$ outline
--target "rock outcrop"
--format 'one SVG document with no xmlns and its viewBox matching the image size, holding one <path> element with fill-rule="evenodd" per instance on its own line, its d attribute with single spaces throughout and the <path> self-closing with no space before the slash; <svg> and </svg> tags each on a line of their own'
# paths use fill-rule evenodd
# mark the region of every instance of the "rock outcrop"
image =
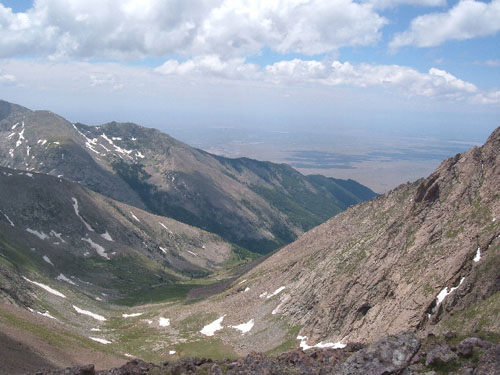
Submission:
<svg viewBox="0 0 500 375">
<path fill-rule="evenodd" d="M 475 338 L 471 338 L 467 341 L 472 344 L 476 359 L 472 362 L 465 356 L 457 355 L 451 350 L 458 350 L 455 346 L 450 347 L 446 342 L 433 339 L 422 342 L 412 333 L 404 333 L 398 335 L 390 336 L 359 350 L 359 346 L 353 346 L 343 349 L 313 349 L 305 352 L 299 349 L 273 357 L 259 353 L 251 353 L 239 360 L 215 360 L 204 358 L 187 358 L 174 362 L 166 362 L 159 364 L 150 363 L 135 359 L 118 368 L 96 371 L 93 365 L 80 366 L 63 370 L 40 370 L 35 375 L 178 375 L 182 374 L 239 375 L 356 375 L 397 375 L 436 374 L 436 371 L 452 374 L 493 375 L 500 373 L 500 345 Z"/>
</svg>

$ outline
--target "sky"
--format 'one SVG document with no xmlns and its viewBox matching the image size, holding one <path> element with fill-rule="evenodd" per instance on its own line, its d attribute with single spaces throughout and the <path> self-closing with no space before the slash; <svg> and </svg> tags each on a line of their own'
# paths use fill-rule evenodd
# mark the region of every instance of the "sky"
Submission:
<svg viewBox="0 0 500 375">
<path fill-rule="evenodd" d="M 483 140 L 500 122 L 500 1 L 450 0 L 38 0 L 0 0 L 0 98 L 35 109 L 49 109 L 73 121 L 96 124 L 112 121 L 132 121 L 166 130 L 176 127 L 245 127 L 267 129 L 353 130 L 361 133 L 390 132 Z"/>
</svg>

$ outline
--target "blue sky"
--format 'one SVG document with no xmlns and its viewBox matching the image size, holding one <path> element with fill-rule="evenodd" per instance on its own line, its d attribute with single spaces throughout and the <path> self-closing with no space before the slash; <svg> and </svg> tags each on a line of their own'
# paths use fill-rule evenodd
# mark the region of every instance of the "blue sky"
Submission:
<svg viewBox="0 0 500 375">
<path fill-rule="evenodd" d="M 0 0 L 0 98 L 35 108 L 49 108 L 74 121 L 97 123 L 113 120 L 129 120 L 160 128 L 229 125 L 250 127 L 303 128 L 314 126 L 325 128 L 348 127 L 373 131 L 384 129 L 410 134 L 419 129 L 450 136 L 459 134 L 482 138 L 500 123 L 500 1 L 392 0 L 172 0 L 40 0 L 36 1 Z"/>
</svg>

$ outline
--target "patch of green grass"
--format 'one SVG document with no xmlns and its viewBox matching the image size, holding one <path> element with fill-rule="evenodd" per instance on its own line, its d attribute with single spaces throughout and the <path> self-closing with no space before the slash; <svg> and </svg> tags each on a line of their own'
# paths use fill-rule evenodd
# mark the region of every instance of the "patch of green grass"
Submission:
<svg viewBox="0 0 500 375">
<path fill-rule="evenodd" d="M 451 229 L 445 232 L 445 237 L 448 238 L 453 238 L 457 236 L 462 230 L 462 228 L 457 228 L 455 229 Z"/>
<path fill-rule="evenodd" d="M 126 297 L 113 301 L 115 304 L 126 306 L 134 306 L 143 304 L 167 302 L 184 300 L 190 290 L 203 286 L 203 283 L 196 284 L 173 284 L 161 285 L 154 287 L 144 287 L 130 292 Z"/>
<path fill-rule="evenodd" d="M 186 318 L 177 324 L 176 324 L 175 328 L 179 330 L 180 334 L 185 337 L 189 337 L 193 332 L 198 332 L 207 324 L 211 322 L 216 319 L 217 319 L 217 315 L 214 313 L 200 312 L 191 315 Z"/>
<path fill-rule="evenodd" d="M 297 347 L 298 343 L 297 336 L 301 328 L 300 326 L 293 326 L 289 328 L 284 341 L 279 345 L 266 352 L 266 354 L 273 356 L 278 355 L 284 352 L 289 351 Z"/>
<path fill-rule="evenodd" d="M 424 296 L 429 296 L 434 294 L 434 290 L 430 285 L 428 282 L 426 282 L 423 287 L 423 292 Z"/>
<path fill-rule="evenodd" d="M 480 332 L 487 332 L 496 327 L 498 327 L 498 318 L 500 315 L 500 292 L 497 292 L 488 298 L 473 305 L 464 310 L 457 313 L 442 323 L 445 328 L 453 331 L 464 332 L 474 329 Z M 487 341 L 500 342 L 500 334 L 492 333 L 487 333 Z M 477 336 L 478 332 L 473 334 Z"/>
<path fill-rule="evenodd" d="M 75 348 L 82 346 L 94 349 L 94 350 L 110 354 L 115 354 L 111 348 L 106 347 L 87 338 L 68 331 L 64 331 L 50 328 L 24 320 L 6 311 L 0 310 L 0 319 L 4 320 L 7 324 L 29 333 L 44 340 L 48 344 L 55 347 L 62 348 L 74 347 Z"/>
<path fill-rule="evenodd" d="M 230 346 L 224 343 L 219 339 L 215 339 L 204 339 L 197 341 L 192 341 L 184 343 L 176 344 L 174 347 L 177 352 L 179 356 L 184 357 L 188 356 L 201 357 L 206 357 L 214 359 L 237 358 L 239 357 Z"/>
<path fill-rule="evenodd" d="M 454 372 L 460 369 L 460 363 L 456 361 L 450 361 L 448 362 L 440 362 L 428 367 L 439 373 L 446 374 L 447 374 L 451 372 Z"/>
</svg>

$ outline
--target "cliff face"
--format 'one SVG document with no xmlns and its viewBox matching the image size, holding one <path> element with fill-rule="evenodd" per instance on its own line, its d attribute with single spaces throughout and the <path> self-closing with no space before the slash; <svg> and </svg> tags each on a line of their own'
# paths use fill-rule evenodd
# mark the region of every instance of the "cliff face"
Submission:
<svg viewBox="0 0 500 375">
<path fill-rule="evenodd" d="M 300 334 L 308 337 L 308 344 L 322 341 L 371 342 L 386 335 L 407 330 L 431 332 L 457 328 L 461 331 L 488 330 L 499 331 L 500 289 L 500 128 L 493 133 L 483 147 L 475 147 L 464 153 L 444 161 L 436 171 L 427 178 L 411 184 L 402 185 L 389 193 L 353 207 L 303 235 L 298 240 L 279 251 L 242 278 L 247 280 L 241 286 L 247 286 L 256 292 L 227 294 L 227 302 L 242 304 L 264 292 L 283 286 L 281 293 L 273 299 L 273 315 L 284 317 L 292 325 L 302 327 Z"/>
<path fill-rule="evenodd" d="M 206 324 L 219 323 L 215 337 L 240 355 L 255 351 L 281 352 L 294 347 L 331 346 L 356 342 L 370 343 L 389 335 L 411 330 L 423 339 L 428 333 L 441 334 L 452 330 L 464 335 L 478 332 L 500 332 L 500 298 L 500 150 L 500 127 L 489 138 L 486 144 L 444 161 L 432 175 L 417 182 L 403 185 L 384 195 L 354 206 L 301 236 L 296 241 L 273 254 L 238 279 L 224 292 L 202 301 L 188 305 L 164 307 L 164 314 L 172 316 L 171 327 L 180 331 L 189 322 L 196 320 L 189 338 L 200 340 L 199 332 Z M 243 325 L 247 330 L 242 334 L 238 331 Z"/>
</svg>

